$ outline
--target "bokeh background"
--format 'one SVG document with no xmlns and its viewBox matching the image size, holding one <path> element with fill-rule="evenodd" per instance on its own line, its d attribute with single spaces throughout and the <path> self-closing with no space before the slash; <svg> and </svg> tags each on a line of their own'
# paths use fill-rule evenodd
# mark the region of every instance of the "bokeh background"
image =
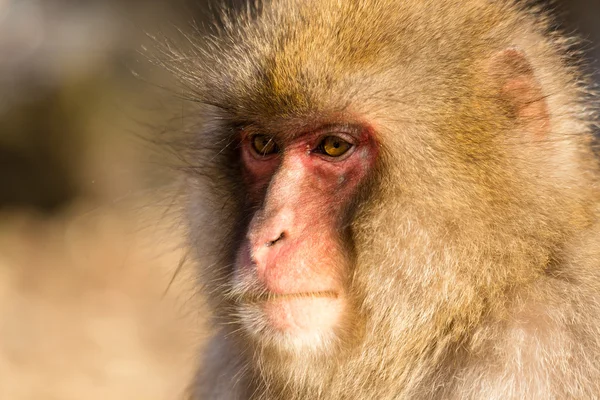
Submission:
<svg viewBox="0 0 600 400">
<path fill-rule="evenodd" d="M 192 265 L 180 264 L 186 253 L 178 217 L 176 178 L 168 158 L 150 139 L 165 126 L 172 126 L 170 110 L 178 104 L 164 104 L 164 88 L 169 80 L 139 52 L 153 43 L 147 36 L 204 21 L 207 13 L 206 1 L 40 0 L 0 0 L 0 400 L 180 399 L 196 365 L 195 355 L 207 333 L 203 326 L 203 304 L 194 294 Z M 552 3 L 559 11 L 558 24 L 568 31 L 578 32 L 585 40 L 582 48 L 590 61 L 590 72 L 600 79 L 600 0 L 566 0 Z"/>
</svg>

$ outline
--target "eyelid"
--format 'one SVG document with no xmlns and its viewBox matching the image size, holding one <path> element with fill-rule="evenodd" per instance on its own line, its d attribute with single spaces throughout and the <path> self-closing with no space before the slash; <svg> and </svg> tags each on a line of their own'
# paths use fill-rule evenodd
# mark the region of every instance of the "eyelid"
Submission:
<svg viewBox="0 0 600 400">
<path fill-rule="evenodd" d="M 317 146 L 323 142 L 327 137 L 332 137 L 330 136 L 338 137 L 353 146 L 357 145 L 357 139 L 352 135 L 348 133 L 341 131 L 327 131 L 320 135 L 319 136 L 316 142 L 316 146 Z"/>
</svg>

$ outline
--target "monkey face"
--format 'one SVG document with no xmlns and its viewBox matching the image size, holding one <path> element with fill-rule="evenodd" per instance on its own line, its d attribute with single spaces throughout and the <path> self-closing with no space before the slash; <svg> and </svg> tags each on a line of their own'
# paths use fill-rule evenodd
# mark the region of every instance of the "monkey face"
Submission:
<svg viewBox="0 0 600 400">
<path fill-rule="evenodd" d="M 241 136 L 240 154 L 244 180 L 248 195 L 248 210 L 254 210 L 248 229 L 237 252 L 233 277 L 233 289 L 242 325 L 251 336 L 260 340 L 277 341 L 279 347 L 296 350 L 304 344 L 314 347 L 327 342 L 334 334 L 347 310 L 347 304 L 345 283 L 351 269 L 348 244 L 342 239 L 346 212 L 360 184 L 368 175 L 376 158 L 376 143 L 371 131 L 359 126 L 328 126 L 320 129 L 301 132 L 295 135 L 266 135 L 251 128 L 244 130 Z"/>
</svg>

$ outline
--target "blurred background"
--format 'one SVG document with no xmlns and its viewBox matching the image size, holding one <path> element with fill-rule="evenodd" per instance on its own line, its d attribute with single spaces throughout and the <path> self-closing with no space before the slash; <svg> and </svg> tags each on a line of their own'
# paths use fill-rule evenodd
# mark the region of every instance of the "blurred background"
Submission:
<svg viewBox="0 0 600 400">
<path fill-rule="evenodd" d="M 201 21 L 207 7 L 205 1 L 41 0 L 0 0 L 0 400 L 143 399 L 179 399 L 195 367 L 194 354 L 206 334 L 202 326 L 202 305 L 194 296 L 190 267 L 185 265 L 171 285 L 180 260 L 185 254 L 173 199 L 172 176 L 165 157 L 145 140 L 172 117 L 160 106 L 162 73 L 151 67 L 139 51 L 148 40 L 147 35 L 177 25 L 185 29 L 192 20 Z M 583 47 L 590 62 L 590 72 L 600 79 L 600 0 L 566 0 L 552 2 L 558 11 L 560 27 L 578 33 L 585 39 Z"/>
</svg>

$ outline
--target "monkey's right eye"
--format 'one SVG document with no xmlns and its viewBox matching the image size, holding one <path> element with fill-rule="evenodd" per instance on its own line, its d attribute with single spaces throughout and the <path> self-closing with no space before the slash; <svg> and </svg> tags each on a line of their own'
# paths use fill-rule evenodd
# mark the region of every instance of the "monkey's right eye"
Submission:
<svg viewBox="0 0 600 400">
<path fill-rule="evenodd" d="M 275 142 L 273 137 L 266 135 L 254 135 L 251 139 L 252 148 L 257 155 L 263 157 L 276 153 L 280 150 Z"/>
</svg>

